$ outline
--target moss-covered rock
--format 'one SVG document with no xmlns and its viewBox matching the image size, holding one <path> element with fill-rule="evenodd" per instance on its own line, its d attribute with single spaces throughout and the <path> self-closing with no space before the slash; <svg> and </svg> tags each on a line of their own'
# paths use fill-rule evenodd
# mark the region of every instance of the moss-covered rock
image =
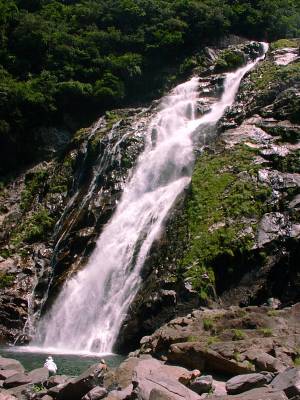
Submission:
<svg viewBox="0 0 300 400">
<path fill-rule="evenodd" d="M 47 209 L 41 207 L 24 219 L 21 223 L 17 228 L 14 233 L 11 237 L 11 240 L 14 245 L 20 245 L 21 242 L 32 243 L 38 241 L 46 240 L 48 235 L 52 230 L 54 226 L 55 221 Z"/>
<path fill-rule="evenodd" d="M 272 51 L 284 48 L 298 48 L 300 45 L 300 40 L 295 38 L 296 39 L 281 39 L 276 41 L 272 43 L 271 44 L 270 48 Z"/>
<path fill-rule="evenodd" d="M 3 289 L 8 287 L 12 285 L 15 279 L 15 276 L 11 274 L 8 274 L 4 272 L 0 272 L 0 289 Z"/>
<path fill-rule="evenodd" d="M 242 52 L 235 50 L 224 50 L 219 56 L 215 64 L 214 70 L 218 73 L 226 72 L 234 70 L 242 66 L 246 61 L 245 56 Z"/>
<path fill-rule="evenodd" d="M 257 178 L 258 165 L 253 164 L 255 151 L 245 146 L 241 146 L 229 151 L 223 151 L 219 153 L 205 153 L 199 157 L 194 170 L 190 192 L 187 199 L 186 210 L 188 225 L 188 248 L 179 265 L 181 273 L 191 282 L 194 288 L 198 290 L 202 299 L 206 299 L 210 289 L 215 284 L 214 271 L 214 265 L 219 257 L 226 259 L 225 268 L 235 274 L 235 268 L 241 268 L 236 264 L 235 255 L 241 256 L 251 250 L 255 242 L 254 238 L 256 223 L 267 209 L 266 200 L 271 193 L 270 189 L 265 185 L 258 183 Z"/>
</svg>

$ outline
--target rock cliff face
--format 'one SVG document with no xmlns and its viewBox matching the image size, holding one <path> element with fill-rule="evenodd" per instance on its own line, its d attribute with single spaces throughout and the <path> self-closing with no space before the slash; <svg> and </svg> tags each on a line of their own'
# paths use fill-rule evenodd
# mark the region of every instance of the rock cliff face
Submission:
<svg viewBox="0 0 300 400">
<path fill-rule="evenodd" d="M 300 133 L 300 67 L 298 55 L 299 41 L 280 42 L 272 45 L 266 59 L 244 79 L 235 103 L 219 123 L 218 132 L 207 130 L 206 141 L 200 143 L 195 139 L 196 164 L 190 187 L 179 199 L 169 218 L 163 234 L 153 247 L 143 271 L 143 284 L 122 326 L 116 350 L 125 352 L 136 347 L 140 338 L 176 316 L 181 316 L 202 305 L 220 308 L 232 304 L 244 306 L 263 304 L 268 298 L 275 297 L 286 306 L 299 300 L 300 279 L 298 266 L 300 225 L 299 217 L 300 193 L 299 137 Z M 26 342 L 31 334 L 35 321 L 51 304 L 62 284 L 73 273 L 84 266 L 95 245 L 95 241 L 114 210 L 130 171 L 143 147 L 143 134 L 157 106 L 155 102 L 150 108 L 116 110 L 105 115 L 91 129 L 82 129 L 76 134 L 66 149 L 51 161 L 38 164 L 9 178 L 1 190 L 0 199 L 0 220 L 2 224 L 0 270 L 0 336 L 3 341 Z M 206 113 L 222 91 L 223 72 L 239 67 L 247 58 L 258 56 L 259 45 L 247 43 L 226 49 L 204 49 L 203 64 L 194 72 L 200 74 L 200 90 L 204 97 L 198 108 L 199 115 Z"/>
<path fill-rule="evenodd" d="M 94 247 L 96 240 L 104 225 L 110 217 L 120 196 L 129 171 L 134 164 L 143 146 L 143 138 L 140 134 L 147 124 L 151 111 L 142 109 L 126 110 L 118 110 L 103 117 L 90 129 L 83 129 L 76 133 L 63 158 L 39 164 L 10 180 L 1 192 L 1 220 L 3 228 L 1 238 L 1 273 L 0 277 L 1 327 L 2 340 L 6 340 L 22 342 L 27 340 L 31 333 L 35 319 L 39 316 L 43 307 L 47 308 L 62 284 L 69 276 L 85 264 Z"/>
<path fill-rule="evenodd" d="M 163 321 L 171 316 L 181 315 L 201 304 L 216 307 L 235 304 L 243 306 L 261 304 L 274 297 L 286 305 L 298 301 L 300 292 L 299 249 L 299 191 L 300 177 L 299 150 L 300 120 L 299 97 L 299 41 L 285 42 L 280 41 L 273 44 L 265 60 L 261 63 L 243 80 L 235 104 L 227 112 L 218 125 L 218 138 L 202 148 L 196 163 L 190 188 L 179 201 L 170 218 L 163 236 L 153 252 L 144 286 L 139 292 L 121 332 L 118 344 L 121 350 L 131 342 L 134 346 L 140 333 L 148 334 L 160 326 Z"/>
</svg>

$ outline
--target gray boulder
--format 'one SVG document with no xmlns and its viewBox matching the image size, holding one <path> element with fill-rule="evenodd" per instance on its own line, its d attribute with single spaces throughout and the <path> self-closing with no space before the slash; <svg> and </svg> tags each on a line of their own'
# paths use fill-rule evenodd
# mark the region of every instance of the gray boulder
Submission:
<svg viewBox="0 0 300 400">
<path fill-rule="evenodd" d="M 251 374 L 239 375 L 232 378 L 226 382 L 226 389 L 229 395 L 230 394 L 237 394 L 256 388 L 262 387 L 270 381 L 270 377 L 266 374 L 256 373 Z"/>
<path fill-rule="evenodd" d="M 49 377 L 49 373 L 48 369 L 43 367 L 44 368 L 40 368 L 30 371 L 28 374 L 29 379 L 30 377 L 30 382 L 33 384 L 44 383 Z"/>
<path fill-rule="evenodd" d="M 82 396 L 82 400 L 99 400 L 104 398 L 107 394 L 108 393 L 106 389 L 102 387 L 98 386 L 90 390 L 83 398 Z"/>
<path fill-rule="evenodd" d="M 67 384 L 67 382 L 65 382 L 52 387 L 48 389 L 47 394 L 51 396 L 56 399 L 57 398 L 61 398 L 61 393 L 66 386 Z"/>
<path fill-rule="evenodd" d="M 274 379 L 271 384 L 271 387 L 277 390 L 283 390 L 289 398 L 291 398 L 295 396 L 299 396 L 300 398 L 300 369 L 299 367 L 297 368 L 290 368 L 279 374 Z"/>
<path fill-rule="evenodd" d="M 49 389 L 58 385 L 59 385 L 63 384 L 67 382 L 67 380 L 70 380 L 71 378 L 65 375 L 55 375 L 53 376 L 52 376 L 48 379 L 47 380 L 44 385 L 47 389 Z"/>
<path fill-rule="evenodd" d="M 10 377 L 18 373 L 19 371 L 8 369 L 10 370 L 0 370 L 0 380 L 5 380 Z"/>
<path fill-rule="evenodd" d="M 0 370 L 14 370 L 20 372 L 24 372 L 25 370 L 24 368 L 19 361 L 13 359 L 1 357 L 0 355 Z"/>
<path fill-rule="evenodd" d="M 155 389 L 152 389 L 149 397 L 149 400 L 173 400 L 178 399 L 178 395 L 176 398 L 176 394 L 170 393 L 172 392 L 167 392 L 162 389 L 157 388 L 153 388 Z"/>
<path fill-rule="evenodd" d="M 191 388 L 190 389 L 199 394 L 208 393 L 213 390 L 213 379 L 211 375 L 206 375 L 208 376 L 202 376 L 198 377 L 191 382 L 189 386 Z"/>
<path fill-rule="evenodd" d="M 32 385 L 29 383 L 18 386 L 14 387 L 13 387 L 7 390 L 7 391 L 10 395 L 14 396 L 18 399 L 26 399 L 28 398 L 32 388 Z"/>
<path fill-rule="evenodd" d="M 253 389 L 244 393 L 235 395 L 218 396 L 214 396 L 214 395 L 206 397 L 207 400 L 235 400 L 233 399 L 240 400 L 286 400 L 288 399 L 283 391 L 278 391 L 274 389 L 267 387 L 265 388 L 259 388 Z"/>
<path fill-rule="evenodd" d="M 3 387 L 6 388 L 12 388 L 18 386 L 29 384 L 29 383 L 34 384 L 42 383 L 46 381 L 48 379 L 49 375 L 49 371 L 45 368 L 39 368 L 27 373 L 16 373 L 13 375 L 7 378 L 3 383 Z"/>
<path fill-rule="evenodd" d="M 29 374 L 21 373 L 17 373 L 7 378 L 3 383 L 3 387 L 8 389 L 11 388 L 18 386 L 25 385 L 29 383 L 31 383 L 31 378 L 27 375 Z"/>
<path fill-rule="evenodd" d="M 10 394 L 5 391 L 2 391 L 1 389 L 0 396 L 0 400 L 16 400 L 18 399 L 14 396 Z"/>
<path fill-rule="evenodd" d="M 115 400 L 125 400 L 129 398 L 130 398 L 131 394 L 132 394 L 133 386 L 131 383 L 129 386 L 121 390 L 114 390 L 109 393 L 108 399 Z"/>
<path fill-rule="evenodd" d="M 249 360 L 255 364 L 257 370 L 261 371 L 278 372 L 282 372 L 286 369 L 287 365 L 286 365 L 275 357 L 274 357 L 267 353 L 254 347 L 250 348 L 246 353 L 248 361 Z"/>
<path fill-rule="evenodd" d="M 141 361 L 135 369 L 134 371 L 132 383 L 134 388 L 133 393 L 136 398 L 140 400 L 159 399 L 164 400 L 180 400 L 184 399 L 195 400 L 201 399 L 198 395 L 179 382 L 178 381 L 178 376 L 172 376 L 169 372 L 168 376 L 164 371 L 163 364 L 157 360 L 153 359 L 147 359 Z"/>
<path fill-rule="evenodd" d="M 64 384 L 57 385 L 57 386 L 51 389 L 48 393 L 54 397 L 58 399 L 67 400 L 79 400 L 86 394 L 95 387 L 103 385 L 103 377 L 107 367 L 102 364 L 95 364 L 86 371 L 82 373 L 79 377 L 75 378 Z"/>
<path fill-rule="evenodd" d="M 200 370 L 208 370 L 233 375 L 245 373 L 251 373 L 254 367 L 247 362 L 239 362 L 234 359 L 228 359 L 218 352 L 206 346 L 205 344 L 196 342 L 185 342 L 181 343 L 176 343 L 171 345 L 168 355 L 168 361 L 182 365 L 188 368 L 195 368 Z"/>
</svg>

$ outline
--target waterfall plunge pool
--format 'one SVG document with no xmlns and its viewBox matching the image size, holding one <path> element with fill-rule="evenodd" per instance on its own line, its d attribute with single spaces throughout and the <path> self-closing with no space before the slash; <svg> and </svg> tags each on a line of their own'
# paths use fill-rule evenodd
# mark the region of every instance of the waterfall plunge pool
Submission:
<svg viewBox="0 0 300 400">
<path fill-rule="evenodd" d="M 0 356 L 15 359 L 21 362 L 27 372 L 28 371 L 42 367 L 48 355 L 52 355 L 58 368 L 57 373 L 59 375 L 64 375 L 75 376 L 79 375 L 86 370 L 92 365 L 99 362 L 101 358 L 104 359 L 110 368 L 118 367 L 125 358 L 125 356 L 114 354 L 79 353 L 69 354 L 56 353 L 48 349 L 44 350 L 25 346 L 0 347 Z"/>
</svg>

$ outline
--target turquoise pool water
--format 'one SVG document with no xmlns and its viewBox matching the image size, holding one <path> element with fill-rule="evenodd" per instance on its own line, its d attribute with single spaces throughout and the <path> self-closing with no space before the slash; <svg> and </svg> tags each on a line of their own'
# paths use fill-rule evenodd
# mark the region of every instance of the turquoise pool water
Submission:
<svg viewBox="0 0 300 400">
<path fill-rule="evenodd" d="M 87 355 L 65 354 L 55 354 L 51 353 L 58 368 L 57 373 L 61 375 L 63 374 L 73 376 L 78 375 L 94 364 L 99 362 L 101 358 L 105 360 L 109 367 L 116 367 L 126 358 L 123 356 L 113 354 L 107 355 Z M 1 356 L 15 359 L 21 362 L 25 369 L 28 371 L 38 368 L 43 367 L 45 360 L 49 354 L 47 353 L 41 353 L 28 350 L 20 346 L 18 347 L 6 347 L 0 348 L 0 354 Z"/>
</svg>

